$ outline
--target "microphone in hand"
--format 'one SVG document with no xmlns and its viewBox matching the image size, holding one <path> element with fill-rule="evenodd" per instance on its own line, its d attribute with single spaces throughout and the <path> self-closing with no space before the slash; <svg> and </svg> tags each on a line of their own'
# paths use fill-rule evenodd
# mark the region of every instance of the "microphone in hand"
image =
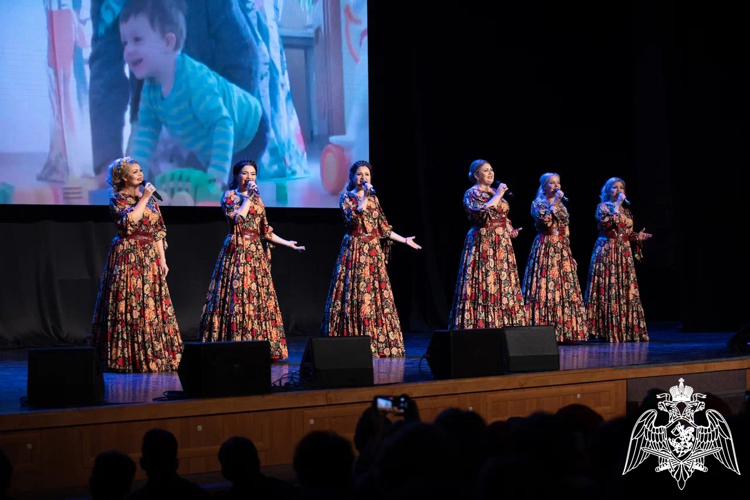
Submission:
<svg viewBox="0 0 750 500">
<path fill-rule="evenodd" d="M 512 192 L 506 187 L 506 191 L 503 196 L 506 197 L 512 198 L 514 196 Z M 492 187 L 497 191 L 502 183 L 499 181 L 494 181 Z"/>
<path fill-rule="evenodd" d="M 562 198 L 563 201 L 565 202 L 569 202 L 569 200 L 567 196 L 563 195 Z M 558 193 L 559 191 L 560 190 L 555 190 L 555 193 Z"/>
<path fill-rule="evenodd" d="M 162 201 L 163 201 L 163 199 L 155 189 L 152 194 L 157 200 Z M 142 186 L 144 186 L 144 189 L 147 184 L 147 181 L 144 179 L 142 182 Z"/>
<path fill-rule="evenodd" d="M 373 186 L 369 182 L 365 181 L 364 183 L 363 181 L 363 187 L 368 193 L 369 194 L 374 195 L 377 193 L 376 192 Z"/>
</svg>

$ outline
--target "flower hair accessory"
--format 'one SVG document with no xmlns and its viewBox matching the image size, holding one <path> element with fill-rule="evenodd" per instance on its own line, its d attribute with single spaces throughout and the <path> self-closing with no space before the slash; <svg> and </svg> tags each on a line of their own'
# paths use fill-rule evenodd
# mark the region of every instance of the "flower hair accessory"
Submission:
<svg viewBox="0 0 750 500">
<path fill-rule="evenodd" d="M 133 158 L 129 156 L 126 156 L 122 158 L 121 159 L 118 166 L 118 171 L 122 169 L 128 165 L 134 162 Z"/>
</svg>

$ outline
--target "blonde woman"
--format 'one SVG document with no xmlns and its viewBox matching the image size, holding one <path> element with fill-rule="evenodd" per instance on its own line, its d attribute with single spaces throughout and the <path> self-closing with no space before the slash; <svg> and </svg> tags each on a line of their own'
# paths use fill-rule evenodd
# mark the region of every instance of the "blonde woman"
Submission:
<svg viewBox="0 0 750 500">
<path fill-rule="evenodd" d="M 609 342 L 648 341 L 649 339 L 635 271 L 634 258 L 638 260 L 642 258 L 642 242 L 653 236 L 644 230 L 633 232 L 633 213 L 624 205 L 627 200 L 624 180 L 614 177 L 606 181 L 600 193 L 601 203 L 597 206 L 596 217 L 599 234 L 592 253 L 590 264 L 586 294 L 586 306 L 588 326 L 591 337 Z"/>
<path fill-rule="evenodd" d="M 584 304 L 580 286 L 576 272 L 577 264 L 572 255 L 569 236 L 570 216 L 563 202 L 566 198 L 561 188 L 560 176 L 555 173 L 545 173 L 541 177 L 536 199 L 532 202 L 531 211 L 538 234 L 534 240 L 527 263 L 523 285 L 524 301 L 529 310 L 530 325 L 554 326 L 557 341 L 562 343 L 587 340 L 587 333 Z"/>
<path fill-rule="evenodd" d="M 182 343 L 166 281 L 169 269 L 166 260 L 166 229 L 158 206 L 152 197 L 155 191 L 153 184 L 146 183 L 141 191 L 144 176 L 140 165 L 130 157 L 124 157 L 113 162 L 109 167 L 108 181 L 112 187 L 109 211 L 119 230 L 110 247 L 108 258 L 103 272 L 92 323 L 90 344 L 97 349 L 105 371 L 126 372 L 160 372 L 176 370 L 181 359 Z"/>
</svg>

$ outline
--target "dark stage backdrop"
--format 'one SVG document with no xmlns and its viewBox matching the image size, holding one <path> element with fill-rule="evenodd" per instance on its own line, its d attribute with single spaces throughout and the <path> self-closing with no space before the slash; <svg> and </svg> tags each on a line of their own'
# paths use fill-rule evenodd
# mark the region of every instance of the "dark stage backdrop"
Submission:
<svg viewBox="0 0 750 500">
<path fill-rule="evenodd" d="M 470 161 L 485 157 L 495 168 L 496 176 L 511 187 L 511 221 L 524 228 L 514 245 L 521 275 L 535 231 L 528 211 L 542 172 L 559 172 L 572 216 L 572 248 L 583 287 L 596 232 L 594 216 L 602 183 L 612 175 L 625 178 L 637 226 L 655 235 L 646 245 L 646 259 L 637 269 L 647 320 L 680 320 L 685 331 L 735 330 L 750 320 L 746 236 L 748 145 L 750 62 L 745 51 L 750 35 L 741 25 L 740 7 L 684 2 L 564 2 L 548 1 L 475 3 L 463 10 L 428 8 L 424 2 L 369 2 L 370 123 L 373 181 L 393 229 L 404 236 L 415 235 L 424 248 L 420 253 L 397 244 L 389 270 L 404 331 L 428 331 L 445 327 L 467 223 L 461 204 Z M 105 255 L 115 230 L 104 207 L 0 207 L 0 346 L 78 344 L 86 338 Z M 288 335 L 317 333 L 330 278 L 344 228 L 336 210 L 269 209 L 269 221 L 282 237 L 295 239 L 309 248 L 301 255 L 282 248 L 274 250 L 272 270 Z M 227 229 L 218 208 L 164 208 L 168 232 L 169 285 L 184 338 L 194 338 L 211 271 Z"/>
</svg>

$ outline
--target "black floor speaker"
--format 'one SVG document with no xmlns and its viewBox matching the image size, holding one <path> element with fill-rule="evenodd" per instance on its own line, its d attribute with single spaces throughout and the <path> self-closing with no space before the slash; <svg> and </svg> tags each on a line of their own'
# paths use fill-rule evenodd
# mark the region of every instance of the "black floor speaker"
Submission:
<svg viewBox="0 0 750 500">
<path fill-rule="evenodd" d="M 271 393 L 271 353 L 269 340 L 262 341 L 190 342 L 184 343 L 184 349 L 178 372 L 184 395 L 191 398 L 239 396 Z"/>
<path fill-rule="evenodd" d="M 47 408 L 97 405 L 103 403 L 105 396 L 104 378 L 98 356 L 93 347 L 70 347 L 66 348 L 33 348 L 28 350 L 27 394 L 27 405 Z"/>
<path fill-rule="evenodd" d="M 517 373 L 551 371 L 559 370 L 559 351 L 554 330 L 551 326 L 518 326 L 514 327 L 504 327 L 503 332 L 503 344 L 502 348 L 503 358 L 503 364 L 507 373 Z"/>
<path fill-rule="evenodd" d="M 727 344 L 728 348 L 733 352 L 740 353 L 750 353 L 750 322 L 741 328 L 733 337 L 731 337 Z"/>
<path fill-rule="evenodd" d="M 300 380 L 319 388 L 357 387 L 370 386 L 374 385 L 373 364 L 371 350 L 371 341 L 369 336 L 358 336 L 354 337 L 316 337 L 310 338 L 304 351 L 300 367 Z"/>
<path fill-rule="evenodd" d="M 504 368 L 502 354 L 502 329 L 492 328 L 485 329 L 457 330 L 441 330 L 435 331 L 427 348 L 426 358 L 434 379 L 439 380 L 447 379 L 491 376 L 504 374 Z"/>
</svg>

